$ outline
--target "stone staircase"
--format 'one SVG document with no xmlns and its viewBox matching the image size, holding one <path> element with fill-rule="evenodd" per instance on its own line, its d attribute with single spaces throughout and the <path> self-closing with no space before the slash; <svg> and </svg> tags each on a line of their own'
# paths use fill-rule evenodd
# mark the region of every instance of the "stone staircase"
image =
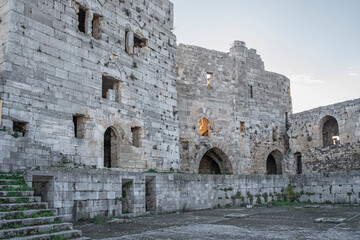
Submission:
<svg viewBox="0 0 360 240">
<path fill-rule="evenodd" d="M 22 175 L 20 174 L 16 174 L 0 173 L 0 239 L 48 240 L 53 239 L 53 240 L 80 239 L 82 240 L 89 239 L 81 237 L 82 233 L 80 230 L 73 230 L 73 224 L 64 222 L 70 216 L 64 216 L 58 215 L 57 209 L 48 209 L 48 203 L 41 202 L 41 197 L 34 196 L 34 191 L 27 186 Z"/>
</svg>

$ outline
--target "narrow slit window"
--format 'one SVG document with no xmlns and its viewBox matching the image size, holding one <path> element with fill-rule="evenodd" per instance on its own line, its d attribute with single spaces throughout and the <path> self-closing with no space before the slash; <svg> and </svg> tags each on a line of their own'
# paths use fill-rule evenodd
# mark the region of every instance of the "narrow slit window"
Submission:
<svg viewBox="0 0 360 240">
<path fill-rule="evenodd" d="M 82 115 L 74 115 L 73 118 L 74 130 L 74 134 L 75 138 L 82 139 L 84 138 L 84 116 Z"/>
<path fill-rule="evenodd" d="M 98 15 L 94 14 L 93 20 L 92 23 L 92 36 L 96 39 L 100 39 L 101 37 L 101 26 L 100 28 L 101 24 L 100 25 L 101 21 L 101 17 Z"/>
<path fill-rule="evenodd" d="M 132 129 L 131 127 L 132 135 L 132 142 L 133 146 L 137 147 L 141 147 L 141 128 L 139 127 L 133 127 Z"/>
<path fill-rule="evenodd" d="M 211 72 L 207 72 L 207 88 L 211 88 L 213 86 L 211 85 L 213 80 L 214 74 Z"/>
<path fill-rule="evenodd" d="M 85 29 L 86 17 L 86 10 L 84 8 L 80 7 L 79 6 L 78 19 L 78 27 L 79 31 L 85 33 Z"/>
<path fill-rule="evenodd" d="M 250 98 L 253 98 L 253 86 L 250 86 Z"/>
<path fill-rule="evenodd" d="M 241 120 L 240 125 L 240 132 L 243 133 L 245 132 L 245 122 L 242 122 Z"/>
</svg>

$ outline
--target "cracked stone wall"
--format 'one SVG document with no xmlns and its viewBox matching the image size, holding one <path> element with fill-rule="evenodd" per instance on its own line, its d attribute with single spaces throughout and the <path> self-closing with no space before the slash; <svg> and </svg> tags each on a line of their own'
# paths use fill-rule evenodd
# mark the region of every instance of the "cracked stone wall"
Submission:
<svg viewBox="0 0 360 240">
<path fill-rule="evenodd" d="M 1 1 L 0 53 L 1 65 L 1 80 L 0 97 L 3 101 L 3 120 L 0 137 L 1 147 L 0 163 L 5 170 L 43 165 L 56 165 L 56 158 L 82 165 L 103 167 L 104 135 L 107 128 L 111 127 L 116 135 L 116 167 L 128 171 L 139 171 L 150 168 L 161 170 L 179 169 L 177 98 L 175 83 L 176 77 L 174 72 L 176 52 L 176 36 L 172 33 L 173 23 L 173 4 L 167 0 L 161 1 L 155 0 L 151 1 L 85 0 L 74 1 L 66 0 L 42 0 L 38 1 L 18 0 Z M 13 121 L 26 123 L 26 134 L 17 136 L 13 129 Z M 78 126 L 84 138 L 75 138 L 73 116 L 81 118 L 82 126 Z M 103 77 L 115 82 L 112 89 L 108 89 L 105 100 L 102 95 Z M 133 129 L 140 129 L 141 146 L 133 146 Z M 79 9 L 86 11 L 83 33 L 79 26 Z M 126 44 L 137 44 L 137 41 L 144 41 L 133 49 L 132 55 L 126 52 Z M 96 27 L 96 35 L 92 36 L 92 21 L 96 16 L 99 21 Z M 55 158 L 41 159 L 47 150 L 47 156 L 54 155 Z M 32 159 L 27 155 L 31 152 Z"/>
<path fill-rule="evenodd" d="M 229 173 L 254 174 L 264 174 L 266 170 L 266 162 L 268 155 L 276 149 L 285 155 L 287 146 L 286 131 L 286 112 L 289 117 L 292 110 L 290 91 L 290 82 L 285 76 L 264 70 L 264 64 L 255 49 L 248 49 L 243 41 L 235 41 L 229 53 L 215 51 L 193 46 L 187 46 L 182 44 L 178 45 L 177 81 L 180 134 L 180 152 L 182 161 L 181 166 L 183 171 L 198 173 L 201 158 L 207 151 L 214 148 L 222 150 L 222 155 L 228 158 L 220 157 L 217 163 L 227 161 L 232 168 Z M 202 118 L 206 118 L 210 122 L 209 136 L 199 136 L 199 123 Z M 283 162 L 283 172 L 287 171 L 287 164 Z"/>
<path fill-rule="evenodd" d="M 290 139 L 290 143 L 291 151 L 288 156 L 288 161 L 291 169 L 291 173 L 295 173 L 297 165 L 293 154 L 301 153 L 302 163 L 302 169 L 304 173 L 319 172 L 349 171 L 360 169 L 360 99 L 348 101 L 318 108 L 295 114 L 291 116 L 291 127 L 288 132 Z M 339 140 L 335 144 L 328 146 L 324 146 L 323 130 L 326 120 L 334 117 L 338 125 Z"/>
</svg>

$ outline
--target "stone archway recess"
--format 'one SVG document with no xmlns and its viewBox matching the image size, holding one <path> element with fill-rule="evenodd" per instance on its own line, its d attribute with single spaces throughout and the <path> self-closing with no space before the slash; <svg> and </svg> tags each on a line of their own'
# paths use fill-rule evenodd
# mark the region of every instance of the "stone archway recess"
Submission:
<svg viewBox="0 0 360 240">
<path fill-rule="evenodd" d="M 283 155 L 280 151 L 276 149 L 269 154 L 266 161 L 266 174 L 274 174 L 281 175 L 282 173 L 282 169 Z"/>
<path fill-rule="evenodd" d="M 228 156 L 221 149 L 216 147 L 211 147 L 213 148 L 208 149 L 205 153 L 201 154 L 201 159 L 199 160 L 197 165 L 198 173 L 203 174 L 233 174 L 233 170 L 231 162 Z"/>
<path fill-rule="evenodd" d="M 340 139 L 338 138 L 339 136 L 339 127 L 338 122 L 335 117 L 327 115 L 328 116 L 323 117 L 320 122 L 320 139 L 322 139 L 322 143 L 324 147 L 333 145 L 338 144 Z"/>
</svg>

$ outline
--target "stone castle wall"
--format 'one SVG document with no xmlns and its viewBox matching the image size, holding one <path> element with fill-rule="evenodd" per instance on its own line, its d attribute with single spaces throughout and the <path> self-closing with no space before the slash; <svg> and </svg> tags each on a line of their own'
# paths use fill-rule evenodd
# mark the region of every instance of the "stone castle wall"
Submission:
<svg viewBox="0 0 360 240">
<path fill-rule="evenodd" d="M 235 41 L 230 53 L 226 53 L 204 49 L 199 47 L 182 45 L 178 45 L 177 83 L 179 114 L 182 170 L 197 173 L 202 156 L 209 150 L 213 148 L 219 149 L 229 158 L 225 161 L 231 162 L 232 170 L 227 173 L 261 174 L 266 172 L 266 160 L 271 151 L 278 150 L 284 155 L 287 147 L 286 132 L 286 115 L 290 116 L 292 110 L 290 92 L 290 83 L 287 78 L 279 74 L 269 72 L 264 70 L 264 64 L 254 49 L 248 49 L 243 42 Z M 199 122 L 202 118 L 206 118 L 210 124 L 209 136 L 199 136 Z"/>
<path fill-rule="evenodd" d="M 163 213 L 177 211 L 208 209 L 220 207 L 239 206 L 246 204 L 262 204 L 274 201 L 303 201 L 315 203 L 360 203 L 360 172 L 317 173 L 292 176 L 265 175 L 239 175 L 235 176 L 225 175 L 172 174 L 144 173 L 129 173 L 101 170 L 91 170 L 54 168 L 56 169 L 42 169 L 38 171 L 27 172 L 27 181 L 37 184 L 46 182 L 48 191 L 44 195 L 52 207 L 58 208 L 61 214 L 73 214 L 75 220 L 92 218 L 99 215 L 106 216 L 132 216 L 143 215 L 150 210 L 146 208 L 146 196 L 153 196 L 154 206 L 151 210 L 152 212 Z M 154 183 L 150 193 L 146 183 L 150 177 Z M 127 212 L 122 212 L 125 205 Z M 291 199 L 295 194 L 297 198 Z M 125 182 L 131 183 L 126 186 Z"/>
<path fill-rule="evenodd" d="M 307 173 L 316 172 L 327 172 L 356 170 L 360 169 L 360 120 L 360 99 L 348 101 L 318 108 L 295 114 L 291 116 L 291 127 L 289 131 L 291 152 L 289 155 L 289 161 L 294 173 L 296 168 L 295 159 L 292 154 L 301 153 L 303 165 L 303 172 Z M 338 134 L 340 139 L 336 145 L 324 146 L 324 141 L 323 132 L 325 120 L 331 117 L 335 118 L 338 126 Z"/>
<path fill-rule="evenodd" d="M 1 79 L 0 97 L 3 101 L 2 117 L 4 122 L 0 128 L 4 130 L 0 136 L 1 148 L 0 163 L 4 169 L 15 170 L 20 167 L 47 166 L 57 164 L 51 161 L 61 158 L 77 164 L 104 167 L 104 133 L 110 126 L 112 137 L 112 165 L 123 170 L 138 171 L 151 168 L 160 170 L 179 169 L 178 130 L 178 121 L 176 113 L 177 95 L 175 84 L 176 76 L 174 71 L 176 52 L 176 36 L 172 33 L 173 21 L 173 4 L 168 1 L 118 1 L 90 0 L 68 1 L 60 0 L 43 1 L 10 0 L 1 2 L 1 35 L 0 39 Z M 47 155 L 56 154 L 55 158 L 43 159 L 44 153 L 29 159 L 26 148 L 33 149 L 33 153 L 49 150 Z M 19 123 L 27 129 L 23 132 L 17 133 L 13 123 Z M 6 52 L 3 45 L 6 36 Z M 22 145 L 14 148 L 15 142 Z M 13 135 L 25 141 L 14 139 Z M 81 20 L 84 29 L 80 29 Z"/>
</svg>

